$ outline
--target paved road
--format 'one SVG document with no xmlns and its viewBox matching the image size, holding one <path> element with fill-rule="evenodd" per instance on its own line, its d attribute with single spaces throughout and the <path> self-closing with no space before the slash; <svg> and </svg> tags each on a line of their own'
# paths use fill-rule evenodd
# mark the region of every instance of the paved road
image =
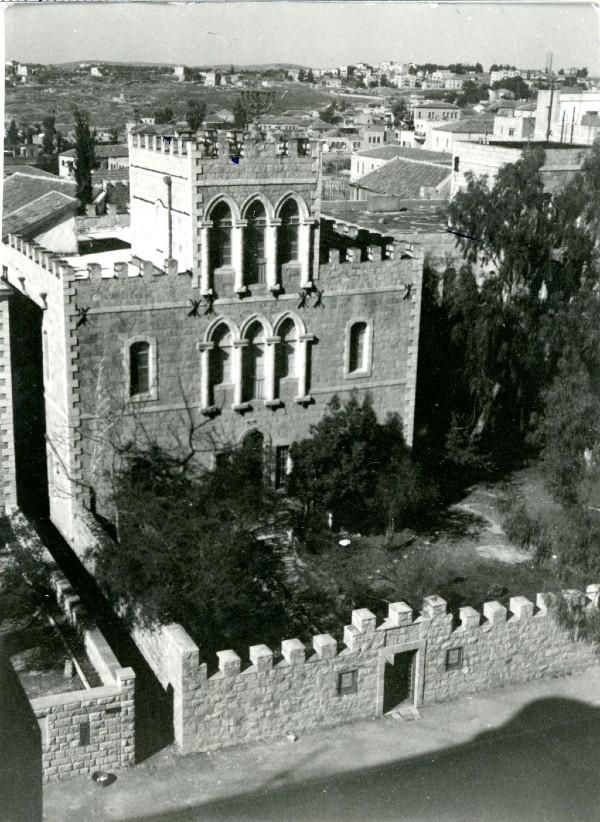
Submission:
<svg viewBox="0 0 600 822">
<path fill-rule="evenodd" d="M 257 820 L 264 822 L 362 820 L 417 822 L 578 822 L 600 819 L 600 711 L 580 703 L 558 700 L 544 700 L 526 709 L 518 720 L 505 727 L 483 735 L 471 743 L 412 760 L 317 781 L 270 790 L 175 811 L 167 815 L 136 817 L 142 822 L 171 822 Z"/>
<path fill-rule="evenodd" d="M 46 785 L 43 793 L 46 822 L 300 822 L 349 820 L 359 822 L 580 822 L 600 819 L 600 667 L 582 674 L 528 683 L 423 708 L 421 720 L 408 722 L 393 719 L 367 720 L 335 728 L 304 732 L 294 744 L 283 738 L 213 752 L 181 756 L 169 747 L 131 770 L 119 771 L 117 781 L 108 789 L 100 789 L 88 776 Z"/>
</svg>

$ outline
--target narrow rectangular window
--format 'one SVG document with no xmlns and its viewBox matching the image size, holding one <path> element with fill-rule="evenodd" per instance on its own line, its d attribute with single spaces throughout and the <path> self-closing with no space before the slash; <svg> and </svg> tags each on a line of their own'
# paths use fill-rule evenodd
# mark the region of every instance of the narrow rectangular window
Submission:
<svg viewBox="0 0 600 822">
<path fill-rule="evenodd" d="M 286 478 L 288 473 L 289 445 L 282 445 L 280 446 L 276 446 L 275 459 L 275 488 L 278 489 L 285 487 Z"/>
<path fill-rule="evenodd" d="M 142 341 L 133 343 L 130 347 L 130 395 L 133 396 L 149 393 L 150 389 L 150 343 Z"/>
<path fill-rule="evenodd" d="M 89 745 L 91 740 L 90 725 L 89 720 L 79 723 L 79 746 L 81 747 Z"/>
</svg>

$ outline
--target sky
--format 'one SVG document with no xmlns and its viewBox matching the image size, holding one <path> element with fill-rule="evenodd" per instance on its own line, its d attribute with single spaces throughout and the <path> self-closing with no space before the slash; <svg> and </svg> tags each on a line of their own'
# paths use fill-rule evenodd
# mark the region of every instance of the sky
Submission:
<svg viewBox="0 0 600 822">
<path fill-rule="evenodd" d="M 587 66 L 591 75 L 600 75 L 600 6 L 589 3 L 552 2 L 538 3 L 441 2 L 437 3 L 388 2 L 255 2 L 196 3 L 122 2 L 23 4 L 5 8 L 6 59 L 45 63 L 76 61 L 138 61 L 194 65 L 286 62 L 325 67 L 361 61 L 372 63 L 387 60 L 446 63 L 455 61 L 482 62 L 486 69 L 492 62 L 514 64 L 522 68 L 544 67 L 548 52 L 553 52 L 553 68 Z"/>
</svg>

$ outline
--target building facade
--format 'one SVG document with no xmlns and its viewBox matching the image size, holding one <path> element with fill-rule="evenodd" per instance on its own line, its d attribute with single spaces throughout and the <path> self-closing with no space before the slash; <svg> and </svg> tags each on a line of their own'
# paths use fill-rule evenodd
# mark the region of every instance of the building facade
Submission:
<svg viewBox="0 0 600 822">
<path fill-rule="evenodd" d="M 266 472 L 277 486 L 283 482 L 290 443 L 307 435 L 333 396 L 370 395 L 380 418 L 393 411 L 401 416 L 408 444 L 412 439 L 423 258 L 403 255 L 385 226 L 337 228 L 320 216 L 321 155 L 319 142 L 299 138 L 239 141 L 222 134 L 216 142 L 134 133 L 130 136 L 131 248 L 103 248 L 61 256 L 15 234 L 5 235 L 3 276 L 9 287 L 27 297 L 38 308 L 45 384 L 45 442 L 51 517 L 67 539 L 73 540 L 74 512 L 80 502 L 110 515 L 108 479 L 116 445 L 136 438 L 140 431 L 173 451 L 192 439 L 197 458 L 209 466 L 249 434 L 263 440 Z M 7 443 L 6 458 L 12 461 L 12 476 L 19 473 L 18 462 Z M 13 418 L 9 397 L 0 417 Z"/>
</svg>

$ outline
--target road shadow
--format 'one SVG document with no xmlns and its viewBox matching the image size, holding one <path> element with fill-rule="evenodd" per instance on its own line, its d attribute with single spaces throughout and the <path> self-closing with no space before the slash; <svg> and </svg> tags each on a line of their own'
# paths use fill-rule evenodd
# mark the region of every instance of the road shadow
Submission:
<svg viewBox="0 0 600 822">
<path fill-rule="evenodd" d="M 165 691 L 131 637 L 126 627 L 113 611 L 92 577 L 54 526 L 47 520 L 36 520 L 35 526 L 41 538 L 79 595 L 88 612 L 104 635 L 122 667 L 132 667 L 136 675 L 135 692 L 135 726 L 136 762 L 141 762 L 173 742 L 173 690 Z"/>
<path fill-rule="evenodd" d="M 567 699 L 552 698 L 533 702 L 498 729 L 480 734 L 468 743 L 380 766 L 361 769 L 326 778 L 281 785 L 282 775 L 278 773 L 254 791 L 193 806 L 186 805 L 166 813 L 126 817 L 127 822 L 232 822 L 236 820 L 268 822 L 316 822 L 344 820 L 411 822 L 580 822 L 598 818 L 600 803 L 600 711 L 587 704 Z M 398 737 L 402 735 L 404 725 L 398 722 Z"/>
</svg>

